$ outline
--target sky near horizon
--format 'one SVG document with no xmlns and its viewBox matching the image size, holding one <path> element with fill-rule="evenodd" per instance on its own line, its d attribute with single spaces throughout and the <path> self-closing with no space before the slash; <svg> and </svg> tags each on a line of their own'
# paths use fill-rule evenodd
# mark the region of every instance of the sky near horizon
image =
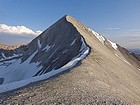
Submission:
<svg viewBox="0 0 140 105">
<path fill-rule="evenodd" d="M 63 16 L 67 14 L 75 18 L 83 23 L 95 31 L 99 33 L 112 41 L 117 43 L 127 48 L 140 48 L 140 5 L 140 0 L 0 0 L 0 43 L 9 44 L 13 45 L 16 44 L 23 44 L 27 43 L 37 36 L 39 33 L 43 31 Z"/>
</svg>

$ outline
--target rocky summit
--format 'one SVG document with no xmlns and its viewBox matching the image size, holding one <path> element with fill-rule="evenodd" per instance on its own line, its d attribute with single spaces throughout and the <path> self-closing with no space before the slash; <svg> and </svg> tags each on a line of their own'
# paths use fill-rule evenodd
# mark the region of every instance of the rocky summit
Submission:
<svg viewBox="0 0 140 105">
<path fill-rule="evenodd" d="M 139 56 L 128 51 L 124 48 L 115 43 L 112 42 L 104 37 L 70 16 L 66 15 L 59 20 L 34 39 L 28 44 L 12 50 L 0 49 L 0 104 L 35 104 L 39 105 L 46 104 L 62 104 L 67 105 L 74 104 L 78 105 L 80 104 L 111 105 L 109 104 L 118 105 L 133 104 L 140 105 L 140 63 Z"/>
</svg>

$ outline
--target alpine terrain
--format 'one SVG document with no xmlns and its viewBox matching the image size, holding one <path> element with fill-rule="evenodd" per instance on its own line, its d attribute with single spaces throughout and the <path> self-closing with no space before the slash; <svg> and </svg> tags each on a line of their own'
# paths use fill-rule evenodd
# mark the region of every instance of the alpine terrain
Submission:
<svg viewBox="0 0 140 105">
<path fill-rule="evenodd" d="M 74 104 L 78 105 L 83 104 L 111 105 L 109 104 L 118 105 L 132 104 L 139 105 L 140 103 L 140 57 L 137 55 L 128 51 L 124 48 L 115 43 L 112 42 L 78 21 L 70 16 L 66 15 L 59 20 L 30 42 L 29 44 L 18 47 L 6 47 L 6 45 L 1 45 L 0 48 L 0 104 L 4 105 L 5 104 L 35 104 L 39 105 L 46 104 L 62 104 L 67 105 Z"/>
</svg>

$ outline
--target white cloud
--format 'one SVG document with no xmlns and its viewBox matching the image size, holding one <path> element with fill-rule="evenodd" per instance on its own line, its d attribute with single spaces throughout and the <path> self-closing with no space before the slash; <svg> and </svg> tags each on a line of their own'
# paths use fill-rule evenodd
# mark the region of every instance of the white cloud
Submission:
<svg viewBox="0 0 140 105">
<path fill-rule="evenodd" d="M 38 35 L 42 32 L 40 31 L 34 31 L 24 26 L 9 26 L 5 24 L 0 24 L 0 32 L 4 33 L 15 34 L 22 35 L 29 34 L 34 35 Z"/>
<path fill-rule="evenodd" d="M 29 43 L 29 42 L 41 33 L 41 31 L 34 31 L 24 26 L 9 26 L 5 24 L 0 24 L 0 43 L 1 43 L 9 45 L 16 45 L 14 44 L 20 45 Z"/>
<path fill-rule="evenodd" d="M 110 27 L 106 29 L 110 30 L 119 30 L 121 28 L 113 27 Z"/>
</svg>

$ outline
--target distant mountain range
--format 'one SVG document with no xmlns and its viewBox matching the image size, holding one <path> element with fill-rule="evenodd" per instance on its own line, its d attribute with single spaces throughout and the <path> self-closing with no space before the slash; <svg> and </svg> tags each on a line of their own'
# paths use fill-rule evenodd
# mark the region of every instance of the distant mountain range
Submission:
<svg viewBox="0 0 140 105">
<path fill-rule="evenodd" d="M 129 51 L 134 53 L 140 55 L 140 48 L 136 48 L 138 49 L 128 49 Z"/>
</svg>

